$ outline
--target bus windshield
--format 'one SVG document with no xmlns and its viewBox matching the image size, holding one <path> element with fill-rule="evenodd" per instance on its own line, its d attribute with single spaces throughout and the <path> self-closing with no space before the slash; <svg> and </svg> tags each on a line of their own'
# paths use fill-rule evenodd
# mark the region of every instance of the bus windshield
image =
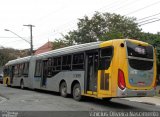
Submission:
<svg viewBox="0 0 160 117">
<path fill-rule="evenodd" d="M 144 46 L 135 44 L 131 42 L 127 41 L 127 44 L 128 56 L 139 57 L 144 58 L 153 59 L 153 47 L 151 46 Z"/>
<path fill-rule="evenodd" d="M 152 69 L 153 65 L 153 47 L 149 45 L 147 46 L 141 46 L 143 45 L 133 43 L 129 41 L 126 41 L 127 50 L 129 63 L 130 67 L 131 67 L 138 70 L 148 70 Z"/>
</svg>

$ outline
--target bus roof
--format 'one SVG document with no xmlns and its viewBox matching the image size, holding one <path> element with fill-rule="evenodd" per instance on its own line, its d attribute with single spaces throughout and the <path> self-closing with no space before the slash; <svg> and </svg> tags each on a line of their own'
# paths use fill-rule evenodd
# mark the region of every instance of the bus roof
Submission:
<svg viewBox="0 0 160 117">
<path fill-rule="evenodd" d="M 61 55 L 64 54 L 62 55 L 66 54 L 75 53 L 83 51 L 85 51 L 93 49 L 99 48 L 99 44 L 103 42 L 101 41 L 97 41 L 99 42 L 94 42 L 82 44 L 76 45 L 71 46 L 58 49 L 47 52 L 40 54 L 36 55 L 36 59 L 39 59 L 48 57 Z"/>
<path fill-rule="evenodd" d="M 25 62 L 28 62 L 31 58 L 31 56 L 26 56 L 28 57 L 18 58 L 14 60 L 10 60 L 7 64 L 6 62 L 5 66 L 16 64 L 17 64 Z"/>
<path fill-rule="evenodd" d="M 6 65 L 11 65 L 17 63 L 15 64 L 20 63 L 21 63 L 29 61 L 32 57 L 36 59 L 43 59 L 54 56 L 63 55 L 68 54 L 81 52 L 94 49 L 100 48 L 100 44 L 109 43 L 120 41 L 122 42 L 126 40 L 128 40 L 135 43 L 140 43 L 145 45 L 149 45 L 148 43 L 137 40 L 131 39 L 112 39 L 114 40 L 105 41 L 101 41 L 88 43 L 76 45 L 71 46 L 58 49 L 49 51 L 49 52 L 42 53 L 37 55 L 31 56 L 33 57 L 29 56 L 25 57 L 16 59 L 14 60 L 9 61 Z"/>
</svg>

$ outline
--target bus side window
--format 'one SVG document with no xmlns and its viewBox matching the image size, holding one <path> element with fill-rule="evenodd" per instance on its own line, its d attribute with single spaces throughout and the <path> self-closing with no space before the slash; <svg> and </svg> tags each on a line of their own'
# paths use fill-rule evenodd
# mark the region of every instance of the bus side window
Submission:
<svg viewBox="0 0 160 117">
<path fill-rule="evenodd" d="M 70 70 L 71 68 L 71 55 L 67 55 L 62 57 L 63 58 L 62 61 L 63 59 L 62 64 L 62 70 Z"/>
<path fill-rule="evenodd" d="M 52 74 L 51 72 L 52 76 L 53 76 L 60 72 L 62 67 L 61 66 L 61 61 L 62 57 L 54 57 L 56 58 L 52 58 L 52 68 L 51 66 L 52 70 Z"/>
<path fill-rule="evenodd" d="M 57 60 L 57 70 L 60 71 L 61 71 L 61 57 L 58 57 Z"/>
<path fill-rule="evenodd" d="M 37 60 L 36 63 L 35 75 L 36 77 L 40 77 L 41 75 L 42 64 L 41 60 Z"/>
<path fill-rule="evenodd" d="M 99 69 L 101 70 L 105 70 L 109 68 L 110 66 L 111 61 L 113 54 L 113 47 L 109 46 L 110 47 L 103 48 L 100 50 L 100 54 L 99 65 Z"/>
<path fill-rule="evenodd" d="M 16 66 L 15 64 L 14 75 L 15 76 L 17 77 L 19 73 L 19 64 L 17 64 Z"/>
<path fill-rule="evenodd" d="M 47 71 L 48 69 L 47 76 L 48 78 L 52 77 L 52 73 L 53 63 L 53 58 L 48 58 L 48 60 L 47 65 L 48 63 L 47 68 L 48 66 Z"/>
<path fill-rule="evenodd" d="M 74 70 L 84 69 L 84 53 L 79 53 L 81 54 L 75 54 L 73 55 L 72 68 Z"/>
<path fill-rule="evenodd" d="M 15 71 L 15 65 L 13 65 L 12 67 L 11 65 L 10 76 L 13 78 L 15 74 L 14 75 Z"/>
<path fill-rule="evenodd" d="M 28 77 L 29 67 L 29 62 L 25 62 L 27 63 L 24 63 L 23 74 L 24 76 Z"/>
<path fill-rule="evenodd" d="M 18 71 L 18 76 L 21 77 L 23 75 L 24 63 L 20 63 L 22 64 L 19 64 L 19 70 L 18 68 L 19 73 Z"/>
</svg>

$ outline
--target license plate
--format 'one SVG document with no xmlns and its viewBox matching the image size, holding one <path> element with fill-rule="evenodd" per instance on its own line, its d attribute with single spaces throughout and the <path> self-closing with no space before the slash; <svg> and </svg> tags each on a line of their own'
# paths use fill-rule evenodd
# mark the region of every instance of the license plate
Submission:
<svg viewBox="0 0 160 117">
<path fill-rule="evenodd" d="M 138 91 L 137 96 L 146 96 L 146 92 L 139 92 Z"/>
</svg>

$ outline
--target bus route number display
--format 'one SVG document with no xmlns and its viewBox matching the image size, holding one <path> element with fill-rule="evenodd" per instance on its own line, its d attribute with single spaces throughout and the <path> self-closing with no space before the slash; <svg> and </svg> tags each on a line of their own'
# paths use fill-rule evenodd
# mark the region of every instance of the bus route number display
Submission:
<svg viewBox="0 0 160 117">
<path fill-rule="evenodd" d="M 140 47 L 136 47 L 135 49 L 135 53 L 136 52 L 140 54 L 145 55 L 146 53 L 145 49 Z"/>
</svg>

